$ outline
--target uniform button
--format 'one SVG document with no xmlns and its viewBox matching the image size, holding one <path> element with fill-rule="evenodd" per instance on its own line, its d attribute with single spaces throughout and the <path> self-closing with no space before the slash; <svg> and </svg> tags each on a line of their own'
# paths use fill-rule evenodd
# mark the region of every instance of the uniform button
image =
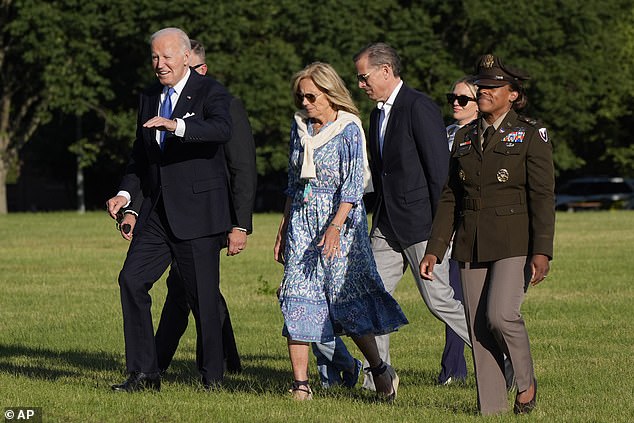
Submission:
<svg viewBox="0 0 634 423">
<path fill-rule="evenodd" d="M 512 214 L 514 213 L 514 209 L 512 207 L 510 210 L 511 215 Z"/>
<path fill-rule="evenodd" d="M 480 176 L 481 174 L 480 170 L 479 172 L 478 170 L 476 173 L 477 176 Z"/>
<path fill-rule="evenodd" d="M 387 172 L 383 172 L 383 176 L 387 176 L 390 174 Z"/>
<path fill-rule="evenodd" d="M 475 190 L 480 191 L 480 187 L 479 186 L 475 188 L 477 189 Z"/>
</svg>

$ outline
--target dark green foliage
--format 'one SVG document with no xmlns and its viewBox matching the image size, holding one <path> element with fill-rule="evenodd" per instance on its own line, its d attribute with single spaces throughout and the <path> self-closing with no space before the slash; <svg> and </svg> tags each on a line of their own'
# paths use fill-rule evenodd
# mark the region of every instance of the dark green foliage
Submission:
<svg viewBox="0 0 634 423">
<path fill-rule="evenodd" d="M 5 164 L 16 163 L 17 152 L 51 117 L 51 111 L 81 118 L 80 137 L 73 130 L 52 141 L 64 143 L 80 155 L 81 166 L 90 167 L 104 160 L 123 163 L 134 135 L 136 100 L 139 90 L 154 79 L 149 62 L 149 34 L 164 26 L 178 26 L 207 46 L 207 60 L 211 73 L 245 102 L 254 129 L 260 175 L 285 172 L 289 126 L 293 111 L 289 82 L 293 74 L 307 64 L 317 60 L 330 62 L 343 77 L 359 106 L 365 124 L 373 105 L 357 87 L 352 55 L 369 42 L 386 41 L 395 46 L 402 56 L 404 80 L 442 104 L 443 96 L 456 78 L 472 71 L 477 56 L 490 52 L 500 55 L 504 61 L 527 70 L 532 77 L 527 86 L 529 101 L 527 113 L 547 123 L 554 143 L 557 172 L 613 173 L 634 176 L 634 149 L 629 142 L 634 102 L 634 6 L 627 0 L 582 1 L 578 0 L 543 0 L 508 2 L 503 0 L 339 1 L 304 2 L 291 0 L 217 0 L 212 2 L 149 0 L 38 1 L 32 0 L 2 0 L 0 11 L 0 101 L 11 125 L 0 126 L 0 153 Z M 0 168 L 0 183 L 4 184 L 4 168 Z"/>
</svg>

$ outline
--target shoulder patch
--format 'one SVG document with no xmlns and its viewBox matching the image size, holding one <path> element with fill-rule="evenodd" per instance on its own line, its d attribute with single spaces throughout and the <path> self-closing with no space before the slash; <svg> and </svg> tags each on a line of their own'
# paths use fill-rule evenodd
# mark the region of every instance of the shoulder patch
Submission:
<svg viewBox="0 0 634 423">
<path fill-rule="evenodd" d="M 543 127 L 538 130 L 538 131 L 541 138 L 544 142 L 548 142 L 548 138 L 547 129 L 544 127 Z"/>
</svg>

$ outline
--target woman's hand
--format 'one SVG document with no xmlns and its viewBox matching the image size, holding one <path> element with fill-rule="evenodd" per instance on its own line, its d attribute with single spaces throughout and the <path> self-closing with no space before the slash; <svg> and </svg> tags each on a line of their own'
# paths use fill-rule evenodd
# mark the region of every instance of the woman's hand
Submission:
<svg viewBox="0 0 634 423">
<path fill-rule="evenodd" d="M 283 216 L 281 221 L 279 227 L 274 248 L 274 259 L 281 264 L 285 265 L 285 256 L 284 258 L 287 231 L 289 219 L 291 206 L 291 198 L 287 197 L 284 210 Z"/>
<path fill-rule="evenodd" d="M 341 257 L 341 244 L 340 229 L 335 226 L 329 225 L 324 235 L 320 241 L 317 246 L 322 248 L 322 255 L 328 260 L 329 260 L 335 257 Z"/>
<path fill-rule="evenodd" d="M 420 276 L 425 280 L 434 280 L 433 273 L 434 266 L 437 262 L 437 257 L 431 254 L 426 254 L 423 258 L 420 263 Z"/>
<path fill-rule="evenodd" d="M 286 241 L 286 228 L 281 225 L 278 231 L 274 248 L 274 259 L 278 262 L 283 265 L 285 264 L 284 254 Z"/>
<path fill-rule="evenodd" d="M 544 255 L 540 254 L 534 254 L 531 259 L 531 267 L 532 273 L 530 283 L 533 287 L 541 282 L 546 278 L 550 268 L 549 261 L 548 257 Z"/>
</svg>

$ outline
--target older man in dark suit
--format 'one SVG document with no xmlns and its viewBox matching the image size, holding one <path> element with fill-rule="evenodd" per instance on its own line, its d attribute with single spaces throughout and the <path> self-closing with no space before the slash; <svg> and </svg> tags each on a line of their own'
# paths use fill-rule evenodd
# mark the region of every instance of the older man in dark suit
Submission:
<svg viewBox="0 0 634 423">
<path fill-rule="evenodd" d="M 439 319 L 448 325 L 470 346 L 464 310 L 461 302 L 453 298 L 453 291 L 449 283 L 447 260 L 435 268 L 436 276 L 434 283 L 424 282 L 419 275 L 418 268 L 431 232 L 432 221 L 441 192 L 448 175 L 449 154 L 445 128 L 439 107 L 428 97 L 404 84 L 400 77 L 401 66 L 399 56 L 393 48 L 384 43 L 375 43 L 364 48 L 354 58 L 359 86 L 378 105 L 371 114 L 369 135 L 370 163 L 377 200 L 373 210 L 373 220 L 371 232 L 372 247 L 378 270 L 388 292 L 393 293 L 405 270 L 409 265 L 423 299 L 431 312 Z M 382 359 L 390 364 L 389 335 L 377 337 L 377 343 Z M 370 373 L 366 373 L 364 387 L 374 389 Z"/>
<path fill-rule="evenodd" d="M 219 308 L 219 252 L 225 240 L 225 234 L 231 227 L 228 186 L 223 146 L 231 138 L 230 95 L 215 79 L 199 75 L 189 69 L 190 41 L 186 33 L 177 28 L 164 28 L 151 36 L 152 65 L 159 82 L 141 94 L 136 136 L 130 160 L 118 194 L 107 202 L 108 210 L 113 218 L 130 200 L 130 194 L 142 190 L 144 198 L 134 236 L 119 279 L 123 312 L 128 379 L 121 384 L 111 386 L 114 390 L 131 392 L 146 389 L 160 390 L 160 378 L 152 323 L 150 289 L 173 260 L 177 263 L 197 327 L 197 364 L 205 388 L 218 386 L 223 380 L 223 354 Z"/>
<path fill-rule="evenodd" d="M 246 248 L 248 234 L 252 232 L 252 218 L 257 181 L 257 175 L 255 153 L 255 145 L 247 113 L 240 99 L 232 97 L 230 107 L 230 113 L 232 121 L 232 138 L 224 147 L 225 156 L 230 186 L 231 212 L 233 227 L 227 235 L 227 255 L 232 256 L 239 254 Z M 168 291 L 155 337 L 159 368 L 162 373 L 168 368 L 177 349 L 180 339 L 188 325 L 190 308 L 187 302 L 186 293 L 176 263 L 172 263 L 167 280 Z M 230 372 L 241 372 L 242 368 L 228 309 L 224 296 L 220 294 L 220 308 L 225 369 Z M 139 210 L 143 201 L 143 196 L 141 192 L 132 195 L 134 201 L 125 209 L 120 223 L 121 235 L 128 240 L 132 239 Z M 200 74 L 205 75 L 208 70 L 205 60 L 205 50 L 201 42 L 191 39 L 190 67 Z"/>
</svg>

